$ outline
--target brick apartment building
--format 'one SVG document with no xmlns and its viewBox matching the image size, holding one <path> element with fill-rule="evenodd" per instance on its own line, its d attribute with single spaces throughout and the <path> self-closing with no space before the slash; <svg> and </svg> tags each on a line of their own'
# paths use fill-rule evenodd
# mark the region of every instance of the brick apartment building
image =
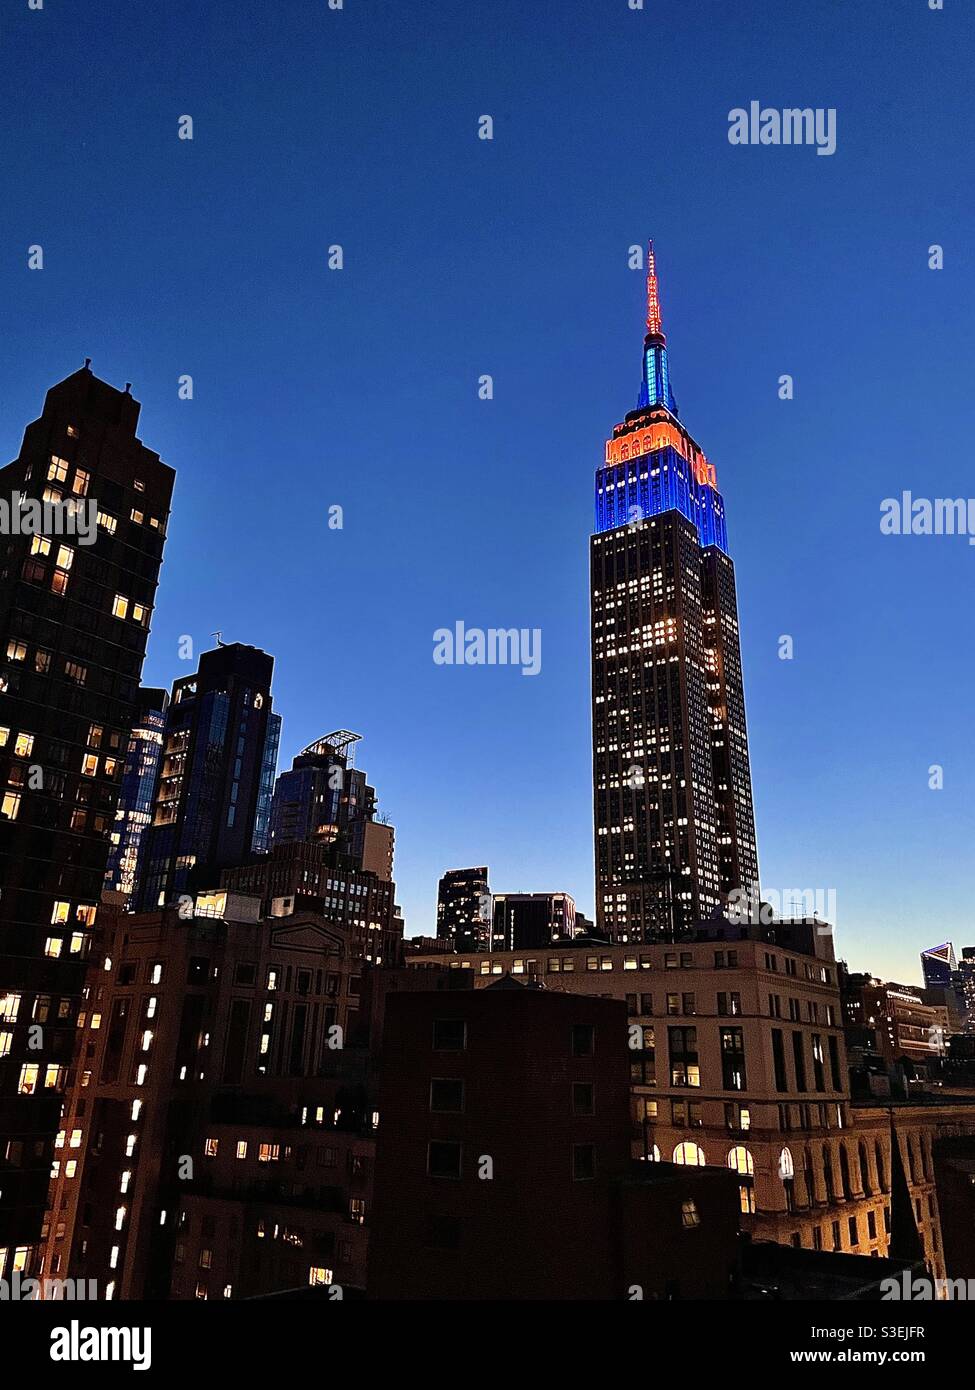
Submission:
<svg viewBox="0 0 975 1390">
<path fill-rule="evenodd" d="M 368 1297 L 379 1299 L 604 1299 L 730 1296 L 738 1257 L 734 1174 L 633 1162 L 628 1145 L 629 1080 L 625 1043 L 628 1021 L 623 1001 L 543 990 L 505 976 L 482 989 L 392 992 L 386 996 L 374 1215 L 369 1264 Z"/>
<path fill-rule="evenodd" d="M 506 975 L 543 984 L 545 989 L 625 1001 L 629 1027 L 631 1141 L 633 1158 L 730 1169 L 737 1175 L 742 1227 L 756 1238 L 813 1250 L 885 1255 L 890 1251 L 891 1159 L 888 1104 L 851 1104 L 837 975 L 830 933 L 814 922 L 779 923 L 774 929 L 704 928 L 695 939 L 671 945 L 622 945 L 591 938 L 570 938 L 542 952 L 494 952 L 487 954 L 407 953 L 408 969 L 465 976 L 476 989 Z M 945 1273 L 931 1152 L 939 1133 L 975 1133 L 975 1108 L 962 1096 L 894 1107 L 900 1153 L 926 1261 L 935 1273 Z"/>
<path fill-rule="evenodd" d="M 335 1282 L 362 1287 L 365 1276 L 365 1227 L 376 1119 L 367 1097 L 365 1049 L 355 1047 L 362 964 L 343 926 L 307 909 L 272 918 L 261 917 L 261 900 L 223 891 L 197 896 L 194 917 L 184 921 L 174 909 L 130 916 L 101 908 L 97 959 L 89 971 L 77 1053 L 57 1139 L 46 1229 L 44 1275 L 96 1279 L 102 1297 L 228 1298 Z"/>
</svg>

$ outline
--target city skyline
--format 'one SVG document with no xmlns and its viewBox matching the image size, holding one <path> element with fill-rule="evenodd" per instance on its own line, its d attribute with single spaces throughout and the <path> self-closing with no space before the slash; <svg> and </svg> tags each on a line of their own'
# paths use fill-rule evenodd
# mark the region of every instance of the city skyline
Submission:
<svg viewBox="0 0 975 1390">
<path fill-rule="evenodd" d="M 397 833 L 397 883 L 409 934 L 432 930 L 438 877 L 450 866 L 486 863 L 499 890 L 569 892 L 592 914 L 584 562 L 592 479 L 606 423 L 632 404 L 632 334 L 643 291 L 627 250 L 651 231 L 666 251 L 668 321 L 684 406 L 734 498 L 732 513 L 761 871 L 769 886 L 836 890 L 839 952 L 856 968 L 914 981 L 925 940 L 968 941 L 972 755 L 960 727 L 972 660 L 944 597 L 964 590 L 970 553 L 963 539 L 882 537 L 878 506 L 904 489 L 964 494 L 964 326 L 971 274 L 964 261 L 963 205 L 949 154 L 972 120 L 959 98 L 964 14 L 920 18 L 897 6 L 913 42 L 855 12 L 836 30 L 833 5 L 811 6 L 809 28 L 736 26 L 726 17 L 668 11 L 666 26 L 623 12 L 600 29 L 592 76 L 570 102 L 562 90 L 569 52 L 585 40 L 588 20 L 572 14 L 550 29 L 506 5 L 512 32 L 546 42 L 504 77 L 492 31 L 443 15 L 444 49 L 420 49 L 433 96 L 420 108 L 387 54 L 420 38 L 410 16 L 357 17 L 335 41 L 309 36 L 335 91 L 327 101 L 310 84 L 262 95 L 306 30 L 288 14 L 278 43 L 256 5 L 242 6 L 240 30 L 214 23 L 190 56 L 153 16 L 138 19 L 152 74 L 121 32 L 104 36 L 122 83 L 108 102 L 84 73 L 66 103 L 26 114 L 9 92 L 7 116 L 33 133 L 12 155 L 11 245 L 45 244 L 44 272 L 29 275 L 15 256 L 2 271 L 13 331 L 0 349 L 7 459 L 48 386 L 92 356 L 95 372 L 141 399 L 145 434 L 178 472 L 174 514 L 144 680 L 165 687 L 194 668 L 177 660 L 178 638 L 190 630 L 199 654 L 215 629 L 276 657 L 275 708 L 285 716 L 281 766 L 325 728 L 348 726 L 363 734 L 363 758 Z M 839 110 L 837 153 L 729 147 L 726 112 L 769 90 L 768 63 L 783 71 L 783 101 L 805 91 Z M 456 621 L 542 628 L 545 663 L 534 682 L 502 669 L 444 670 L 431 662 L 432 632 Z M 662 149 L 651 187 L 632 189 L 645 138 L 639 94 L 625 90 L 592 130 L 579 118 L 635 44 L 650 84 L 667 80 L 671 110 L 654 112 Z M 134 151 L 129 192 L 134 233 L 120 244 L 89 174 Z M 365 137 L 376 181 L 362 190 L 342 113 L 353 92 L 380 113 Z M 84 177 L 65 161 L 55 200 L 28 165 L 67 137 L 85 151 Z M 260 206 L 260 165 L 299 129 L 297 155 L 273 204 Z M 28 75 L 47 61 L 29 13 L 10 19 L 8 42 Z M 305 172 L 327 131 L 333 131 L 331 200 L 310 193 Z M 216 56 L 235 71 L 234 127 L 209 92 Z M 898 389 L 905 347 L 889 325 L 909 331 L 925 398 Z M 894 81 L 902 96 L 882 145 L 872 139 L 876 99 Z M 469 56 L 479 95 L 458 97 L 447 70 L 457 47 Z M 66 63 L 88 36 L 80 17 L 65 17 L 58 38 Z M 944 74 L 933 101 L 911 81 L 919 60 Z M 529 835 L 512 836 L 508 810 L 513 779 Z M 494 143 L 476 142 L 476 117 L 496 108 Z M 855 62 L 865 45 L 882 58 L 883 80 Z M 119 132 L 109 115 L 128 96 L 132 128 Z M 345 244 L 346 270 L 326 270 L 331 242 Z M 184 110 L 197 120 L 192 145 L 174 134 Z M 930 243 L 946 245 L 946 271 L 927 269 Z M 480 373 L 494 373 L 494 401 L 477 400 Z M 781 373 L 795 375 L 795 401 L 777 399 Z M 328 531 L 329 505 L 344 506 L 344 531 Z M 447 205 L 434 196 L 445 174 L 459 195 Z M 944 790 L 927 789 L 930 765 L 945 766 Z M 194 375 L 194 400 L 178 400 L 180 374 Z M 796 659 L 779 661 L 780 635 L 794 636 Z M 71 237 L 56 214 L 63 196 L 72 202 Z M 399 166 L 420 170 L 416 188 L 405 188 Z M 457 141 L 443 145 L 444 118 L 457 123 Z M 226 252 L 246 207 L 249 230 Z M 498 210 L 482 219 L 484 183 Z M 219 330 L 234 307 L 233 342 Z"/>
</svg>

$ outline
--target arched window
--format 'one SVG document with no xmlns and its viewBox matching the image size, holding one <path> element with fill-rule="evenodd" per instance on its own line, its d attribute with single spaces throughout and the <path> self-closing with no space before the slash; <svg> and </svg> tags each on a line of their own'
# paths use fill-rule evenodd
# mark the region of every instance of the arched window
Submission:
<svg viewBox="0 0 975 1390">
<path fill-rule="evenodd" d="M 839 1147 L 840 1168 L 842 1189 L 842 1196 L 847 1200 L 851 1199 L 852 1193 L 850 1175 L 849 1162 L 846 1145 L 841 1143 Z"/>
<path fill-rule="evenodd" d="M 816 1200 L 816 1194 L 814 1174 L 814 1163 L 811 1149 L 807 1146 L 803 1154 L 803 1171 L 807 1206 L 813 1206 Z"/>
<path fill-rule="evenodd" d="M 727 1159 L 728 1167 L 743 1176 L 752 1176 L 754 1172 L 754 1164 L 752 1156 L 744 1146 L 736 1146 L 729 1151 Z"/>
<path fill-rule="evenodd" d="M 905 1147 L 907 1159 L 908 1173 L 908 1180 L 912 1185 L 915 1181 L 915 1172 L 914 1151 L 910 1134 L 905 1137 Z"/>
<path fill-rule="evenodd" d="M 696 1144 L 686 1140 L 676 1146 L 673 1153 L 673 1162 L 676 1164 L 692 1166 L 704 1166 L 706 1161 L 703 1150 Z"/>
<path fill-rule="evenodd" d="M 796 1209 L 793 1156 L 788 1148 L 783 1148 L 780 1152 L 778 1166 L 778 1172 L 783 1184 L 787 1210 L 791 1213 Z"/>
<path fill-rule="evenodd" d="M 661 1158 L 660 1148 L 654 1143 L 645 1157 L 650 1161 L 655 1162 L 660 1162 Z"/>
<path fill-rule="evenodd" d="M 864 1195 L 868 1197 L 872 1195 L 872 1187 L 870 1178 L 868 1157 L 866 1147 L 864 1143 L 860 1142 L 858 1146 L 861 1186 Z"/>
<path fill-rule="evenodd" d="M 875 1144 L 875 1151 L 877 1174 L 878 1185 L 881 1192 L 887 1192 L 887 1184 L 885 1176 L 884 1154 L 880 1140 L 877 1140 Z"/>
<path fill-rule="evenodd" d="M 828 1146 L 824 1145 L 822 1149 L 822 1156 L 824 1183 L 827 1201 L 831 1202 L 835 1202 L 835 1189 L 831 1151 Z"/>
</svg>

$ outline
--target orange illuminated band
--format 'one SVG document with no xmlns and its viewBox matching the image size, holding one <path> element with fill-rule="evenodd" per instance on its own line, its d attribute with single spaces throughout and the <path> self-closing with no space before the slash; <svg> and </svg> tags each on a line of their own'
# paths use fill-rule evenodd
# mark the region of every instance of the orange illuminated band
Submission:
<svg viewBox="0 0 975 1390">
<path fill-rule="evenodd" d="M 716 487 L 716 472 L 703 453 L 695 447 L 671 424 L 663 422 L 607 440 L 605 448 L 605 463 L 609 465 L 616 464 L 651 453 L 666 447 L 672 447 L 684 458 L 690 462 L 698 485 Z"/>
</svg>

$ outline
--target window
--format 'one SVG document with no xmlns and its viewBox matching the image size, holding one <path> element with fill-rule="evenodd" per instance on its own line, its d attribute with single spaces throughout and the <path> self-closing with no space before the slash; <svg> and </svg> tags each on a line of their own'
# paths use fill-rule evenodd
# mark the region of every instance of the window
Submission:
<svg viewBox="0 0 975 1390">
<path fill-rule="evenodd" d="M 594 1144 L 573 1144 L 572 1149 L 572 1176 L 574 1181 L 587 1181 L 595 1178 L 596 1158 Z"/>
<path fill-rule="evenodd" d="M 26 656 L 27 648 L 25 643 L 11 639 L 8 643 L 7 648 L 7 658 L 13 661 L 23 661 Z"/>
<path fill-rule="evenodd" d="M 14 747 L 14 755 L 23 758 L 28 757 L 32 751 L 35 737 L 31 734 L 21 732 L 17 737 Z"/>
<path fill-rule="evenodd" d="M 68 460 L 52 455 L 47 474 L 48 481 L 61 482 L 66 481 L 69 468 Z"/>
<path fill-rule="evenodd" d="M 205 1140 L 204 1151 L 206 1157 L 213 1158 L 217 1157 L 219 1149 L 219 1139 L 209 1137 Z"/>
<path fill-rule="evenodd" d="M 720 1028 L 720 1043 L 722 1059 L 722 1079 L 724 1088 L 740 1091 L 746 1089 L 746 1072 L 742 1028 Z"/>
<path fill-rule="evenodd" d="M 72 486 L 72 490 L 76 495 L 83 496 L 87 495 L 90 479 L 90 474 L 79 467 L 76 471 Z"/>
<path fill-rule="evenodd" d="M 16 820 L 18 815 L 21 801 L 21 795 L 7 791 L 3 796 L 0 806 L 0 816 L 9 820 Z"/>
<path fill-rule="evenodd" d="M 308 1282 L 309 1286 L 315 1286 L 330 1285 L 333 1281 L 333 1271 L 329 1268 L 325 1267 L 311 1266 L 309 1269 L 309 1275 Z"/>
<path fill-rule="evenodd" d="M 427 1170 L 429 1175 L 435 1177 L 457 1179 L 461 1178 L 461 1153 L 462 1147 L 459 1141 L 430 1141 L 428 1145 L 428 1161 Z"/>
<path fill-rule="evenodd" d="M 115 617 L 123 619 L 127 616 L 129 600 L 124 595 L 116 594 L 113 599 L 112 612 Z"/>
<path fill-rule="evenodd" d="M 463 1051 L 466 1047 L 466 1024 L 464 1020 L 446 1019 L 435 1019 L 433 1026 L 433 1049 L 437 1051 Z"/>
<path fill-rule="evenodd" d="M 676 1086 L 699 1087 L 701 1083 L 697 1049 L 697 1028 L 676 1027 L 668 1029 L 671 1077 L 671 1085 Z"/>
<path fill-rule="evenodd" d="M 743 1176 L 754 1176 L 754 1163 L 753 1158 L 749 1150 L 742 1146 L 736 1146 L 729 1151 L 727 1162 L 729 1168 Z"/>
<path fill-rule="evenodd" d="M 573 1082 L 572 1087 L 572 1110 L 574 1115 L 590 1116 L 594 1114 L 594 1086 L 589 1083 Z"/>
<path fill-rule="evenodd" d="M 239 1140 L 236 1145 L 236 1158 L 239 1160 L 246 1159 L 248 1147 L 247 1140 Z"/>
<path fill-rule="evenodd" d="M 114 535 L 117 527 L 117 518 L 103 511 L 98 511 L 97 516 L 97 524 L 107 531 L 110 535 Z"/>
<path fill-rule="evenodd" d="M 594 1052 L 594 1026 L 589 1024 L 573 1024 L 571 1031 L 571 1054 L 576 1057 L 592 1056 Z"/>
<path fill-rule="evenodd" d="M 693 1198 L 683 1200 L 681 1205 L 682 1225 L 685 1229 L 695 1229 L 700 1227 L 700 1217 L 696 1202 Z"/>
<path fill-rule="evenodd" d="M 704 1166 L 706 1161 L 703 1150 L 695 1143 L 686 1141 L 677 1145 L 673 1152 L 673 1162 L 678 1165 L 697 1166 Z"/>
<path fill-rule="evenodd" d="M 66 678 L 73 681 L 77 684 L 82 686 L 86 683 L 87 675 L 87 669 L 84 665 L 71 661 L 66 661 L 65 666 L 65 674 Z"/>
<path fill-rule="evenodd" d="M 464 1108 L 464 1084 L 462 1080 L 456 1079 L 432 1079 L 430 1083 L 430 1092 L 429 1107 L 432 1113 L 461 1113 Z"/>
</svg>

